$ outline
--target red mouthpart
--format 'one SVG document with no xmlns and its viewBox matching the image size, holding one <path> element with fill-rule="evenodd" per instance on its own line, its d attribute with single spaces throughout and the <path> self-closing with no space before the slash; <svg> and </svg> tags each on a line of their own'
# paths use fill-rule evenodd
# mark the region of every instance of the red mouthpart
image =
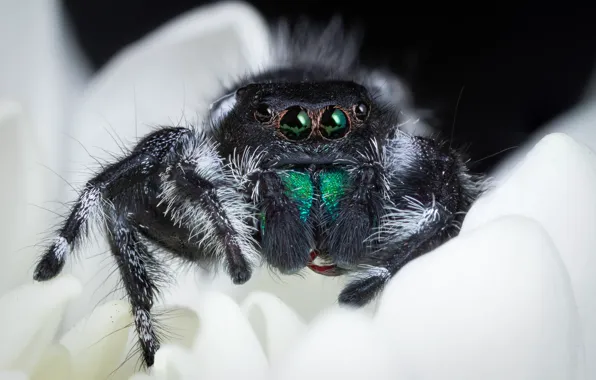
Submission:
<svg viewBox="0 0 596 380">
<path fill-rule="evenodd" d="M 310 260 L 307 265 L 310 269 L 316 273 L 327 276 L 338 276 L 339 274 L 335 265 L 330 264 L 326 265 L 318 265 L 313 263 L 319 255 L 319 253 L 313 250 L 310 254 Z"/>
</svg>

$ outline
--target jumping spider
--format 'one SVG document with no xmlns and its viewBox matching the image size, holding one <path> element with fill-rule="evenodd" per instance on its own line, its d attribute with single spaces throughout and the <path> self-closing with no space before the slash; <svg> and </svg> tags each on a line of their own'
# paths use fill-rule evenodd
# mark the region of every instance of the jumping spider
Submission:
<svg viewBox="0 0 596 380">
<path fill-rule="evenodd" d="M 145 364 L 152 367 L 159 346 L 151 311 L 158 290 L 156 276 L 163 270 L 148 249 L 154 246 L 191 263 L 223 262 L 233 282 L 241 285 L 250 279 L 253 268 L 260 259 L 283 274 L 293 274 L 307 267 L 323 275 L 356 275 L 339 296 L 339 303 L 357 306 L 368 304 L 405 263 L 429 251 L 457 234 L 463 217 L 480 192 L 479 177 L 470 174 L 460 154 L 435 139 L 411 135 L 400 130 L 406 105 L 391 85 L 393 77 L 358 66 L 353 41 L 334 24 L 320 34 L 304 30 L 286 39 L 275 66 L 239 81 L 211 106 L 210 117 L 201 128 L 163 127 L 146 136 L 122 159 L 105 167 L 85 185 L 54 240 L 37 265 L 34 278 L 41 282 L 58 276 L 68 256 L 86 236 L 93 217 L 99 215 L 130 301 Z"/>
</svg>

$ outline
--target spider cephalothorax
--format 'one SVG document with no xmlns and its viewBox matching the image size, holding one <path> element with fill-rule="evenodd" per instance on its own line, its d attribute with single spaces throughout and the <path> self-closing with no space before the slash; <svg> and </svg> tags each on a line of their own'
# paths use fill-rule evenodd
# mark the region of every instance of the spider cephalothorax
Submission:
<svg viewBox="0 0 596 380">
<path fill-rule="evenodd" d="M 307 267 L 326 275 L 352 274 L 356 278 L 339 294 L 340 303 L 361 306 L 372 300 L 403 265 L 455 235 L 466 211 L 480 192 L 477 178 L 468 174 L 464 161 L 457 152 L 433 139 L 413 136 L 400 130 L 405 105 L 395 89 L 381 87 L 394 79 L 379 80 L 379 75 L 351 64 L 335 65 L 319 61 L 321 50 L 315 50 L 308 64 L 299 48 L 300 59 L 279 62 L 285 66 L 245 78 L 212 105 L 209 119 L 202 128 L 163 127 L 145 137 L 126 156 L 103 169 L 87 183 L 54 240 L 36 267 L 35 279 L 48 280 L 60 273 L 68 253 L 84 238 L 94 215 L 104 228 L 130 300 L 145 363 L 151 367 L 159 344 L 150 312 L 158 289 L 156 279 L 163 270 L 148 247 L 157 247 L 174 256 L 195 264 L 222 262 L 235 284 L 246 283 L 259 259 L 284 274 L 293 274 Z M 326 42 L 313 39 L 311 47 Z M 346 58 L 339 53 L 326 58 Z M 336 41 L 334 46 L 349 46 Z"/>
</svg>

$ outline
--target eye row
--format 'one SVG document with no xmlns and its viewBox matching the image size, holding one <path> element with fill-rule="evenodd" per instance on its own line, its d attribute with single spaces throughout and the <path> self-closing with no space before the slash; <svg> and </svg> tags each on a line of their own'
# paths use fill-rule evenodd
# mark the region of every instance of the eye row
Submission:
<svg viewBox="0 0 596 380">
<path fill-rule="evenodd" d="M 279 121 L 278 128 L 280 133 L 289 140 L 297 141 L 306 139 L 313 133 L 313 121 L 306 111 L 302 107 L 295 106 L 287 109 Z M 325 108 L 319 120 L 318 127 L 318 131 L 323 138 L 330 139 L 339 139 L 347 135 L 351 127 L 351 120 L 349 115 L 343 110 L 334 106 Z M 273 118 L 273 114 L 270 108 L 266 105 L 262 105 L 255 111 L 255 119 L 260 122 L 264 123 L 268 122 Z M 360 121 L 364 121 L 368 115 L 368 106 L 362 102 L 353 107 L 353 115 Z"/>
</svg>

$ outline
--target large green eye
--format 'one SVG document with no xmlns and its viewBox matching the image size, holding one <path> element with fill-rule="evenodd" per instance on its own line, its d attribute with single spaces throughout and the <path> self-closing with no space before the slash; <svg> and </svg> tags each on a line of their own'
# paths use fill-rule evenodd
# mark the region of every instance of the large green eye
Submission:
<svg viewBox="0 0 596 380">
<path fill-rule="evenodd" d="M 302 140 L 306 138 L 311 134 L 312 122 L 307 113 L 299 107 L 293 107 L 287 110 L 287 111 L 280 121 L 280 132 L 286 137 L 291 140 Z"/>
<path fill-rule="evenodd" d="M 349 130 L 349 123 L 348 118 L 345 113 L 341 110 L 336 108 L 328 108 L 323 114 L 321 120 L 321 124 L 320 131 L 323 137 L 330 139 L 337 139 L 342 137 L 346 135 Z"/>
</svg>

